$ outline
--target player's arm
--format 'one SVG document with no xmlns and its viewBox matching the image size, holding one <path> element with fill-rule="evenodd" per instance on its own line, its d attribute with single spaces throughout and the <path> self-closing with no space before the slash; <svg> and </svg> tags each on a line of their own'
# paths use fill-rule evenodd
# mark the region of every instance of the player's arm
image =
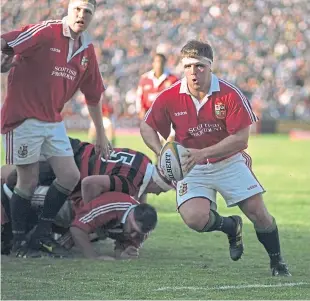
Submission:
<svg viewBox="0 0 310 301">
<path fill-rule="evenodd" d="M 5 73 L 18 64 L 17 55 L 21 55 L 24 57 L 28 57 L 32 55 L 38 47 L 46 42 L 51 40 L 53 33 L 51 29 L 47 23 L 45 22 L 39 24 L 33 25 L 29 25 L 25 26 L 19 30 L 15 30 L 1 35 L 1 73 Z"/>
<path fill-rule="evenodd" d="M 88 47 L 92 47 L 91 54 L 85 76 L 81 83 L 80 90 L 84 94 L 86 103 L 91 117 L 94 123 L 96 130 L 96 142 L 95 149 L 98 156 L 102 154 L 107 160 L 110 152 L 110 145 L 105 133 L 102 121 L 102 101 L 105 97 L 104 93 L 105 89 L 99 69 L 93 46 L 92 45 Z"/>
<path fill-rule="evenodd" d="M 250 125 L 258 120 L 252 110 L 250 105 L 245 97 L 244 97 L 241 92 L 238 95 L 237 92 L 234 96 L 234 101 L 232 101 L 228 109 L 226 120 L 226 128 L 229 136 L 222 140 L 218 143 L 209 147 L 204 148 L 199 150 L 195 149 L 190 150 L 190 154 L 184 154 L 185 159 L 184 164 L 185 169 L 190 169 L 192 165 L 203 162 L 210 158 L 219 158 L 231 155 L 247 148 L 250 134 Z"/>
<path fill-rule="evenodd" d="M 9 47 L 6 41 L 2 38 L 1 39 L 1 73 L 5 73 L 9 71 L 13 65 L 14 53 L 13 49 Z"/>
<path fill-rule="evenodd" d="M 88 233 L 85 231 L 77 227 L 73 226 L 71 228 L 70 226 L 70 231 L 75 244 L 77 247 L 82 253 L 86 258 L 94 259 L 98 257 L 100 255 L 96 253 L 89 239 Z"/>
<path fill-rule="evenodd" d="M 166 140 L 170 133 L 171 121 L 169 116 L 166 110 L 166 103 L 165 94 L 163 93 L 157 97 L 153 103 L 152 107 L 150 108 L 146 114 L 144 121 L 141 122 L 140 127 L 140 132 L 143 139 L 146 145 L 158 156 L 162 147 L 158 134 L 159 132 Z"/>
<path fill-rule="evenodd" d="M 141 121 L 140 128 L 140 132 L 143 139 L 146 145 L 158 156 L 159 156 L 160 152 L 162 146 L 160 141 L 159 136 L 156 130 L 155 130 L 149 125 L 144 121 Z"/>
<path fill-rule="evenodd" d="M 248 101 L 241 91 L 237 93 L 232 94 L 232 98 L 231 102 L 227 106 L 227 114 L 225 122 L 227 131 L 230 135 L 218 143 L 212 146 L 206 148 L 201 151 L 204 153 L 204 159 L 213 158 L 225 157 L 245 149 L 247 148 L 250 134 L 250 128 L 251 124 L 257 121 L 258 119 L 253 112 L 249 102 Z"/>
<path fill-rule="evenodd" d="M 91 176 L 88 176 L 83 179 L 81 184 L 82 196 L 84 203 L 88 203 L 92 200 L 99 196 L 102 193 L 110 191 L 111 184 L 110 177 L 109 175 L 95 175 Z"/>
<path fill-rule="evenodd" d="M 115 242 L 115 257 L 121 259 L 137 259 L 139 256 L 139 251 L 143 244 L 150 234 L 150 232 L 148 233 L 139 235 L 133 238 L 129 239 L 126 240 L 122 242 L 118 241 Z"/>
<path fill-rule="evenodd" d="M 248 127 L 242 129 L 231 135 L 230 135 L 218 143 L 212 146 L 206 148 L 201 151 L 204 153 L 204 159 L 224 157 L 235 153 L 246 148 L 247 148 L 250 132 L 250 126 L 246 126 Z"/>
<path fill-rule="evenodd" d="M 102 110 L 101 112 L 102 104 L 102 98 L 105 98 L 104 93 L 102 93 L 100 99 L 100 101 L 96 104 L 95 105 L 87 104 L 88 110 L 89 110 L 89 114 L 93 122 L 96 129 L 97 136 L 101 133 L 105 135 L 105 131 L 103 126 L 102 117 Z"/>
</svg>

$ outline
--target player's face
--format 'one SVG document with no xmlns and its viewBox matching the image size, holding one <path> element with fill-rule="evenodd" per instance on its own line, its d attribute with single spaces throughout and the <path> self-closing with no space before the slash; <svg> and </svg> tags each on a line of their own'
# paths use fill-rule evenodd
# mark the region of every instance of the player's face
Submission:
<svg viewBox="0 0 310 301">
<path fill-rule="evenodd" d="M 88 27 L 93 17 L 91 10 L 85 8 L 77 7 L 73 7 L 75 8 L 70 8 L 68 12 L 68 22 L 70 27 L 73 32 L 78 34 L 86 30 Z"/>
<path fill-rule="evenodd" d="M 155 73 L 162 73 L 164 69 L 164 64 L 163 59 L 159 56 L 155 56 L 152 64 L 153 70 L 154 68 Z"/>
<path fill-rule="evenodd" d="M 192 63 L 184 65 L 184 70 L 187 81 L 188 87 L 190 91 L 205 92 L 206 94 L 209 90 L 211 79 L 211 70 L 210 65 L 201 63 L 202 62 L 198 62 L 196 63 Z"/>
</svg>

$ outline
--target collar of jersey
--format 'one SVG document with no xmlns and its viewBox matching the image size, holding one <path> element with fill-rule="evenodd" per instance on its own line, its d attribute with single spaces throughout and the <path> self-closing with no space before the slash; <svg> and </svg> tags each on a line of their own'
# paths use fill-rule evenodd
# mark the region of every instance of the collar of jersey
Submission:
<svg viewBox="0 0 310 301">
<path fill-rule="evenodd" d="M 217 76 L 212 73 L 211 76 L 211 85 L 207 95 L 208 96 L 212 95 L 213 92 L 217 92 L 220 91 L 220 87 L 218 78 L 217 77 Z M 181 81 L 180 91 L 179 92 L 180 94 L 183 93 L 190 95 L 192 95 L 191 94 L 188 89 L 187 85 L 187 81 L 185 76 Z"/>
<path fill-rule="evenodd" d="M 164 79 L 168 77 L 169 75 L 169 74 L 168 70 L 164 69 L 164 71 L 162 75 L 158 78 L 155 76 L 155 72 L 152 68 L 152 70 L 148 72 L 147 76 L 149 77 L 147 78 L 158 80 Z"/>
<path fill-rule="evenodd" d="M 126 211 L 123 216 L 121 222 L 121 224 L 125 224 L 127 218 L 130 211 L 136 207 L 138 205 L 131 205 Z"/>
<path fill-rule="evenodd" d="M 148 163 L 143 180 L 143 182 L 141 186 L 140 187 L 138 194 L 138 198 L 142 197 L 141 196 L 144 192 L 152 177 L 154 165 L 150 163 Z"/>
<path fill-rule="evenodd" d="M 72 36 L 71 35 L 70 28 L 67 22 L 67 16 L 62 19 L 63 29 L 63 34 L 64 36 L 69 38 L 73 40 Z M 91 38 L 89 34 L 85 31 L 86 32 L 82 32 L 81 36 L 81 40 L 83 47 L 83 48 L 87 48 L 90 43 L 91 45 Z"/>
</svg>

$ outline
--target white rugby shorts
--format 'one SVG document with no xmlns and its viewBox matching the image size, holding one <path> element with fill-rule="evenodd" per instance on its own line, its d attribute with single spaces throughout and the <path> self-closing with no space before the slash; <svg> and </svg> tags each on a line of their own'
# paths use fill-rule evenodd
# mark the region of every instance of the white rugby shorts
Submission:
<svg viewBox="0 0 310 301">
<path fill-rule="evenodd" d="M 264 193 L 265 191 L 254 175 L 251 168 L 252 162 L 251 157 L 246 152 L 242 152 L 222 161 L 212 164 L 196 165 L 185 178 L 177 183 L 176 195 L 178 208 L 185 202 L 193 198 L 201 197 L 209 199 L 211 202 L 211 208 L 216 209 L 216 196 L 218 191 L 222 195 L 226 203 L 227 207 L 231 207 L 248 198 L 259 193 Z"/>
<path fill-rule="evenodd" d="M 53 123 L 41 121 L 34 119 L 26 119 L 21 125 L 4 135 L 3 140 L 6 153 L 6 164 L 22 165 L 34 163 L 54 156 L 64 157 L 67 156 L 73 156 L 73 153 L 70 141 L 67 135 L 64 123 L 60 122 Z"/>
</svg>

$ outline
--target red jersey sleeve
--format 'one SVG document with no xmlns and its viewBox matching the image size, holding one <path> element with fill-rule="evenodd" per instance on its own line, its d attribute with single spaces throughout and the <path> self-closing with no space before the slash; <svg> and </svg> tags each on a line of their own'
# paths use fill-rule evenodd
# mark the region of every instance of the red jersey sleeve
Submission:
<svg viewBox="0 0 310 301">
<path fill-rule="evenodd" d="M 6 33 L 1 36 L 7 43 L 9 47 L 13 49 L 15 54 L 20 54 L 25 57 L 31 56 L 33 52 L 43 44 L 49 39 L 52 39 L 54 33 L 50 29 L 49 23 L 47 21 L 42 23 L 28 25 L 24 27 L 19 30 L 12 31 L 8 33 Z"/>
<path fill-rule="evenodd" d="M 102 227 L 106 225 L 113 220 L 117 220 L 121 221 L 123 215 L 129 207 L 137 203 L 130 196 L 122 193 L 114 192 L 108 192 L 104 193 L 95 199 L 88 203 L 83 205 L 83 207 L 79 209 L 72 224 L 72 225 L 81 229 L 88 233 L 95 231 L 97 228 Z"/>
<path fill-rule="evenodd" d="M 167 102 L 166 95 L 168 95 L 164 92 L 159 94 L 148 111 L 145 117 L 144 121 L 156 131 L 160 133 L 165 139 L 167 139 L 170 133 L 171 127 L 171 120 L 167 110 Z"/>
<path fill-rule="evenodd" d="M 97 105 L 100 100 L 101 96 L 101 95 L 105 90 L 105 89 L 102 78 L 100 73 L 98 64 L 93 45 L 91 45 L 93 44 L 89 45 L 89 62 L 85 76 L 81 83 L 80 89 L 83 94 L 84 94 L 87 105 L 93 105 L 93 106 Z"/>
<path fill-rule="evenodd" d="M 253 123 L 259 120 L 258 119 L 252 110 L 251 106 L 249 102 L 246 97 L 242 93 L 239 89 L 237 92 L 232 93 L 228 103 L 228 107 L 226 119 L 226 126 L 228 134 L 234 134 L 240 130 L 249 126 Z"/>
</svg>

